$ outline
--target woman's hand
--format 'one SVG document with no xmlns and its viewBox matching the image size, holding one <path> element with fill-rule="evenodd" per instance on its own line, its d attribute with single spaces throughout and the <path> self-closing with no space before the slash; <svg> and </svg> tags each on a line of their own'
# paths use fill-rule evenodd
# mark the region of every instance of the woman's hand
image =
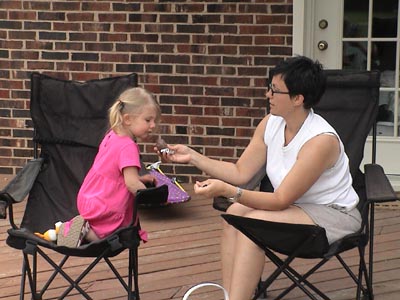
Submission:
<svg viewBox="0 0 400 300">
<path fill-rule="evenodd" d="M 201 195 L 207 197 L 207 198 L 211 198 L 219 196 L 230 197 L 234 195 L 235 193 L 235 187 L 227 183 L 217 179 L 209 179 L 201 182 L 197 181 L 194 185 L 194 190 L 195 194 Z"/>
<path fill-rule="evenodd" d="M 192 157 L 191 154 L 193 150 L 186 146 L 184 145 L 179 144 L 175 145 L 167 145 L 167 148 L 163 148 L 165 149 L 169 149 L 169 151 L 165 151 L 161 152 L 157 147 L 154 148 L 160 157 L 163 162 L 185 163 L 190 163 Z"/>
</svg>

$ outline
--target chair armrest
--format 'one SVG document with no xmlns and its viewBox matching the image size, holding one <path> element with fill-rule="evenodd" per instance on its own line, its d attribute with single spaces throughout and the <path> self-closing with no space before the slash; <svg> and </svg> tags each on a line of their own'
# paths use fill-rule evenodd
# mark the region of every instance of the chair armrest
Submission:
<svg viewBox="0 0 400 300">
<path fill-rule="evenodd" d="M 23 201 L 26 197 L 30 191 L 37 176 L 43 163 L 43 158 L 30 160 L 4 188 L 0 193 L 0 218 L 5 218 L 6 208 L 10 205 L 14 203 L 18 203 Z"/>
<path fill-rule="evenodd" d="M 366 164 L 364 167 L 365 172 L 366 188 L 367 200 L 371 202 L 385 202 L 394 201 L 399 199 L 394 190 L 387 177 L 384 172 L 383 168 L 377 164 Z"/>
</svg>

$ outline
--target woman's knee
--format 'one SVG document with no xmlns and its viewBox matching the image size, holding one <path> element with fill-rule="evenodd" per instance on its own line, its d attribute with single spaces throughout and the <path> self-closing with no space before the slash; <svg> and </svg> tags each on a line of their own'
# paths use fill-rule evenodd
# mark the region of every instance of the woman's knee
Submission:
<svg viewBox="0 0 400 300">
<path fill-rule="evenodd" d="M 232 203 L 234 204 L 230 205 L 226 212 L 228 214 L 239 216 L 243 216 L 250 211 L 254 210 L 250 208 L 239 203 Z"/>
<path fill-rule="evenodd" d="M 272 217 L 269 217 L 271 214 L 271 212 L 273 217 L 274 212 L 275 213 L 277 213 L 273 211 L 255 210 L 251 210 L 253 211 L 246 212 L 243 216 L 247 218 L 260 219 L 264 220 L 268 220 Z"/>
<path fill-rule="evenodd" d="M 245 213 L 243 216 L 249 218 L 257 219 L 274 222 L 292 223 L 307 224 L 314 224 L 310 218 L 303 210 L 298 207 L 294 206 L 290 206 L 289 208 L 282 210 L 277 211 L 259 210 L 253 210 Z"/>
</svg>

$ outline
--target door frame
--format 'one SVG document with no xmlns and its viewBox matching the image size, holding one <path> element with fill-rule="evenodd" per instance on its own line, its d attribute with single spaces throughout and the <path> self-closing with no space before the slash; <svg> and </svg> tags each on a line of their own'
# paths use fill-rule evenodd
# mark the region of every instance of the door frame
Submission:
<svg viewBox="0 0 400 300">
<path fill-rule="evenodd" d="M 342 0 L 319 0 L 295 0 L 293 4 L 293 54 L 305 55 L 305 56 L 323 61 L 325 61 L 325 67 L 329 69 L 341 69 L 341 62 L 342 50 L 341 43 L 335 43 L 335 40 L 342 38 L 342 22 L 336 20 L 343 20 L 343 9 L 344 1 Z M 322 51 L 317 49 L 317 43 L 320 39 L 325 40 L 327 35 L 331 37 L 327 39 L 329 45 L 328 50 Z M 329 20 L 329 26 L 325 29 L 318 28 L 317 24 L 320 19 L 325 19 Z M 314 12 L 318 9 L 322 12 L 321 16 L 317 16 Z"/>
<path fill-rule="evenodd" d="M 292 47 L 294 55 L 304 55 L 312 57 L 310 47 L 313 35 L 313 30 L 311 30 L 314 19 L 315 4 L 315 0 L 297 0 L 293 2 L 293 45 Z"/>
</svg>

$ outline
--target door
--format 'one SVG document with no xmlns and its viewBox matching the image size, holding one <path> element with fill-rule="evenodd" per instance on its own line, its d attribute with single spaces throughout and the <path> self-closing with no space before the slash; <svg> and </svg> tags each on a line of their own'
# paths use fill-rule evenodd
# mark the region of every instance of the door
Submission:
<svg viewBox="0 0 400 300">
<path fill-rule="evenodd" d="M 399 0 L 295 0 L 294 5 L 294 12 L 293 53 L 298 54 L 303 54 L 320 61 L 326 69 L 380 70 L 381 74 L 380 102 L 378 120 L 377 163 L 382 165 L 396 190 L 400 190 L 400 137 L 399 80 L 400 50 L 399 17 Z M 371 141 L 367 140 L 364 163 L 371 162 Z"/>
</svg>

